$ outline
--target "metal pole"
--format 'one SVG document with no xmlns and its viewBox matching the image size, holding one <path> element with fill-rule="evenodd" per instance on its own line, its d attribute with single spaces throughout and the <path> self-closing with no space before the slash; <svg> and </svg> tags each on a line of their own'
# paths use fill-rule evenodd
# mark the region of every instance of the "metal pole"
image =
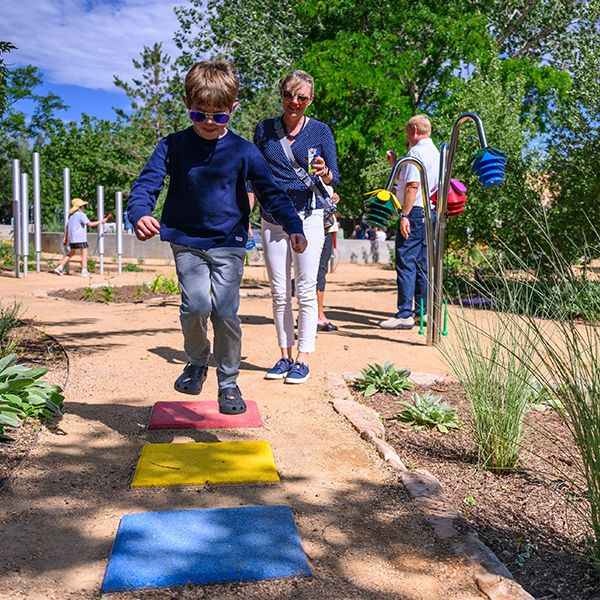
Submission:
<svg viewBox="0 0 600 600">
<path fill-rule="evenodd" d="M 17 159 L 12 159 L 12 179 L 13 201 L 13 236 L 14 258 L 15 274 L 16 278 L 20 278 L 21 235 L 21 212 L 20 207 L 21 203 L 20 182 L 20 161 Z"/>
<path fill-rule="evenodd" d="M 33 194 L 34 212 L 33 216 L 34 228 L 34 246 L 36 257 L 36 272 L 40 273 L 40 260 L 42 248 L 41 239 L 41 219 L 40 166 L 40 156 L 38 152 L 33 152 Z"/>
<path fill-rule="evenodd" d="M 23 274 L 26 279 L 28 275 L 29 238 L 29 223 L 28 188 L 28 173 L 22 173 L 21 176 L 21 253 L 23 257 Z"/>
<path fill-rule="evenodd" d="M 432 274 L 433 280 L 433 318 L 431 322 L 431 333 L 434 345 L 440 342 L 440 338 L 442 314 L 442 301 L 443 265 L 444 245 L 446 221 L 447 217 L 446 212 L 447 196 L 444 196 L 443 191 L 446 187 L 446 173 L 448 158 L 448 144 L 444 142 L 440 148 L 440 156 L 438 190 L 438 198 L 436 214 L 435 238 L 435 256 Z"/>
<path fill-rule="evenodd" d="M 405 164 L 413 164 L 418 170 L 420 174 L 422 195 L 424 208 L 428 266 L 427 297 L 428 305 L 427 309 L 428 317 L 428 322 L 431 323 L 433 315 L 434 281 L 433 276 L 434 254 L 434 236 L 431 207 L 429 200 L 429 189 L 426 170 L 423 164 L 419 159 L 412 157 L 403 157 L 395 162 L 387 182 L 385 189 L 392 192 L 394 188 L 397 175 L 401 167 Z M 427 332 L 426 345 L 433 345 L 433 336 L 431 327 L 427 327 Z"/>
<path fill-rule="evenodd" d="M 435 332 L 433 343 L 440 343 L 442 311 L 443 258 L 445 249 L 445 234 L 447 215 L 447 201 L 453 166 L 461 125 L 469 119 L 475 122 L 481 147 L 487 147 L 487 142 L 483 125 L 481 119 L 476 113 L 466 112 L 459 115 L 454 124 L 451 137 L 450 145 L 444 143 L 440 151 L 441 156 L 440 169 L 440 180 L 438 188 L 437 221 L 435 234 L 435 243 L 436 265 L 434 276 L 435 304 L 434 332 Z M 442 172 L 442 161 L 445 165 Z"/>
<path fill-rule="evenodd" d="M 121 274 L 122 270 L 123 237 L 123 215 L 122 192 L 118 191 L 115 196 L 116 216 L 116 246 L 118 258 L 118 274 Z"/>
<path fill-rule="evenodd" d="M 99 270 L 100 274 L 104 274 L 104 239 L 103 235 L 104 231 L 104 224 L 100 223 L 98 226 L 98 242 L 99 264 Z M 97 186 L 97 220 L 102 221 L 104 214 L 104 186 Z"/>
<path fill-rule="evenodd" d="M 70 172 L 70 168 L 63 168 L 63 214 L 64 230 L 65 232 L 67 227 L 69 216 L 71 197 Z M 70 261 L 67 261 L 64 269 L 67 274 L 70 268 Z M 63 249 L 65 255 L 67 255 L 68 251 L 66 246 L 64 246 Z"/>
<path fill-rule="evenodd" d="M 71 197 L 70 182 L 70 168 L 63 168 L 63 215 L 64 227 L 66 228 L 68 222 L 70 206 Z"/>
</svg>

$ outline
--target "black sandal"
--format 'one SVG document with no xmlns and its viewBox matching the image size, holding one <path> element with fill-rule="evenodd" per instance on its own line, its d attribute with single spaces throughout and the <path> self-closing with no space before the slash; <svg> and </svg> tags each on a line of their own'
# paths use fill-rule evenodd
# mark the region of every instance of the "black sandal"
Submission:
<svg viewBox="0 0 600 600">
<path fill-rule="evenodd" d="M 199 366 L 188 363 L 184 369 L 182 374 L 177 378 L 174 384 L 174 387 L 178 392 L 192 395 L 196 395 L 200 394 L 204 381 L 206 380 L 208 367 L 204 366 Z"/>
<path fill-rule="evenodd" d="M 218 396 L 219 410 L 220 413 L 229 415 L 238 414 L 242 414 L 246 412 L 247 408 L 240 391 L 238 387 L 234 386 L 221 389 Z"/>
<path fill-rule="evenodd" d="M 318 324 L 317 329 L 319 331 L 330 332 L 339 330 L 338 326 L 330 322 L 328 322 L 324 324 Z"/>
</svg>

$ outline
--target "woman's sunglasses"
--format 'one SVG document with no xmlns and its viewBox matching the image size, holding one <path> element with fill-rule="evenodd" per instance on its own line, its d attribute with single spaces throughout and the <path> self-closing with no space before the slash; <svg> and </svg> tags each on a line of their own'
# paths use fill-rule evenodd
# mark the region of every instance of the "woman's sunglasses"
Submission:
<svg viewBox="0 0 600 600">
<path fill-rule="evenodd" d="M 310 99 L 310 97 L 303 95 L 292 94 L 291 92 L 287 91 L 283 91 L 282 94 L 283 98 L 287 100 L 291 100 L 295 98 L 299 104 L 306 104 Z"/>
<path fill-rule="evenodd" d="M 220 125 L 224 125 L 228 123 L 231 117 L 230 113 L 226 112 L 219 112 L 211 113 L 200 111 L 188 110 L 189 118 L 194 122 L 198 123 L 202 123 L 206 121 L 210 118 L 214 123 Z"/>
</svg>

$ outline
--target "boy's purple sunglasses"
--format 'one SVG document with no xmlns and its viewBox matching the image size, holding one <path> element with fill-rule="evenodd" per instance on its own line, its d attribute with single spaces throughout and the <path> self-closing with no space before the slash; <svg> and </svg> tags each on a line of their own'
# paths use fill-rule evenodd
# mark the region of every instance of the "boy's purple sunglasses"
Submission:
<svg viewBox="0 0 600 600">
<path fill-rule="evenodd" d="M 194 122 L 200 123 L 204 122 L 209 118 L 216 124 L 220 125 L 224 125 L 228 123 L 231 117 L 230 113 L 226 112 L 219 112 L 211 113 L 200 111 L 188 110 L 189 118 Z"/>
</svg>

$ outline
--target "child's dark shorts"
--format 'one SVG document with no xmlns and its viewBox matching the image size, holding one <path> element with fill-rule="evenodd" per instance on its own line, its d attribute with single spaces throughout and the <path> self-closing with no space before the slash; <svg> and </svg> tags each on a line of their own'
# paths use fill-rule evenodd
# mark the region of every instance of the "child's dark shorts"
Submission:
<svg viewBox="0 0 600 600">
<path fill-rule="evenodd" d="M 89 247 L 87 242 L 82 242 L 78 243 L 70 243 L 69 245 L 71 249 L 80 249 L 87 248 Z"/>
</svg>

